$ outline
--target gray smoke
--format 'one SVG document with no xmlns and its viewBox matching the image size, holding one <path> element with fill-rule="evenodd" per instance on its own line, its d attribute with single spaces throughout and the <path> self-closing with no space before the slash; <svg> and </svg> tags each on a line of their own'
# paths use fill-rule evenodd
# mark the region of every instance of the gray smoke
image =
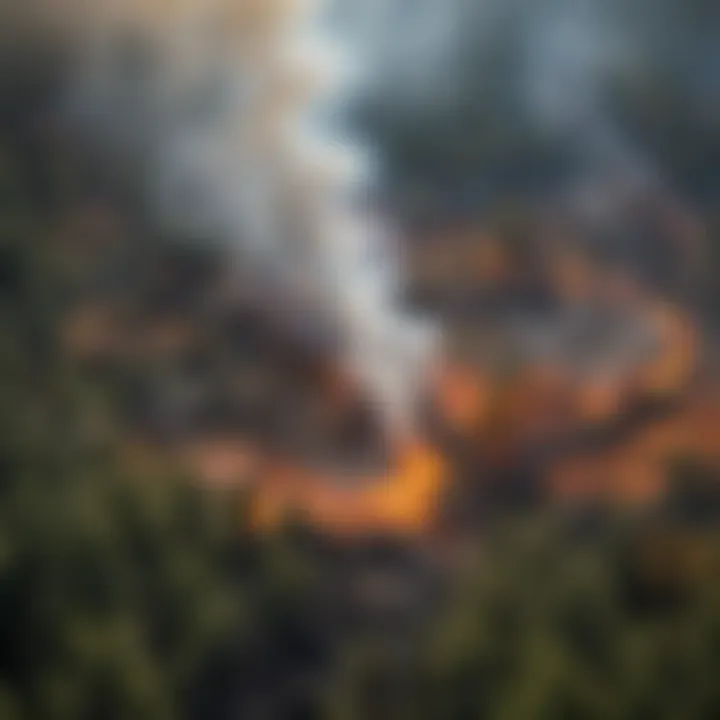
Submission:
<svg viewBox="0 0 720 720">
<path fill-rule="evenodd" d="M 373 181 L 370 150 L 348 140 L 333 123 L 333 108 L 341 105 L 352 87 L 352 55 L 337 50 L 318 12 L 291 0 L 161 0 L 148 3 L 118 0 L 69 0 L 61 12 L 54 4 L 35 0 L 37 16 L 51 21 L 73 41 L 76 68 L 67 100 L 71 114 L 105 148 L 141 164 L 150 194 L 165 222 L 232 246 L 254 299 L 285 318 L 289 328 L 335 352 L 366 388 L 393 433 L 411 433 L 414 397 L 433 355 L 434 331 L 407 318 L 397 305 L 402 263 L 389 226 L 359 209 L 358 197 L 363 185 Z"/>
<path fill-rule="evenodd" d="M 357 3 L 352 0 L 336 0 L 345 32 L 362 48 L 368 58 L 364 88 L 365 106 L 372 113 L 393 130 L 387 143 L 397 136 L 426 130 L 423 139 L 472 152 L 477 136 L 493 137 L 508 128 L 516 127 L 518 136 L 530 132 L 551 140 L 572 155 L 587 177 L 642 188 L 666 182 L 662 160 L 652 156 L 637 128 L 630 129 L 618 102 L 617 89 L 629 89 L 636 97 L 649 92 L 669 92 L 668 101 L 695 115 L 691 121 L 708 126 L 717 121 L 720 104 L 720 81 L 716 71 L 720 56 L 715 38 L 720 30 L 720 6 L 698 0 L 535 0 L 393 0 Z M 481 152 L 474 161 L 476 175 L 483 176 L 485 155 Z M 522 147 L 527 138 L 515 136 L 509 144 Z"/>
</svg>

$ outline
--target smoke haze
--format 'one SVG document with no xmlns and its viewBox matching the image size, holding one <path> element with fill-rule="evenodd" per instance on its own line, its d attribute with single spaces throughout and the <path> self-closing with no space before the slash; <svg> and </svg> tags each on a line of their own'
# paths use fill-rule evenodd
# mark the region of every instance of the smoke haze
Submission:
<svg viewBox="0 0 720 720">
<path fill-rule="evenodd" d="M 350 90 L 348 56 L 337 50 L 322 27 L 318 10 L 307 3 L 254 0 L 235 2 L 191 0 L 145 4 L 106 0 L 98 4 L 67 3 L 57 15 L 40 3 L 28 9 L 28 19 L 36 15 L 59 36 L 67 32 L 74 47 L 67 101 L 71 117 L 107 150 L 140 163 L 153 201 L 165 222 L 185 231 L 235 246 L 244 276 L 257 303 L 273 308 L 302 339 L 342 356 L 348 369 L 363 383 L 393 432 L 409 432 L 416 387 L 431 355 L 432 332 L 409 321 L 396 305 L 401 271 L 389 229 L 360 209 L 362 185 L 372 181 L 369 150 L 346 139 L 341 129 L 326 122 Z"/>
</svg>

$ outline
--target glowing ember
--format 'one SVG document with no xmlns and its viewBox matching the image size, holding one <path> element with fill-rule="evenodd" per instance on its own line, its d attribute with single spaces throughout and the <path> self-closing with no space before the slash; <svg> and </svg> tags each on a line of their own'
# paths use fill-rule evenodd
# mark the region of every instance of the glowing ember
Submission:
<svg viewBox="0 0 720 720">
<path fill-rule="evenodd" d="M 651 304 L 647 309 L 648 316 L 663 341 L 663 349 L 656 360 L 648 367 L 642 380 L 644 391 L 657 395 L 671 394 L 682 388 L 692 375 L 700 349 L 699 345 L 700 341 L 698 332 L 692 319 L 680 311 L 668 305 L 659 302 Z"/>
<path fill-rule="evenodd" d="M 272 529 L 289 516 L 297 515 L 307 520 L 316 528 L 339 535 L 349 535 L 381 533 L 417 533 L 427 529 L 437 515 L 443 489 L 447 480 L 444 461 L 434 449 L 420 442 L 411 442 L 399 452 L 396 466 L 384 477 L 370 478 L 353 488 L 342 487 L 336 479 L 311 475 L 301 470 L 277 467 L 258 488 L 253 518 L 256 528 L 260 530 Z"/>
<path fill-rule="evenodd" d="M 600 421 L 617 416 L 622 411 L 625 388 L 612 378 L 592 381 L 578 389 L 579 416 L 588 421 Z"/>
<path fill-rule="evenodd" d="M 642 430 L 629 436 L 615 446 L 561 460 L 552 472 L 551 487 L 557 497 L 568 499 L 607 497 L 622 502 L 647 502 L 662 494 L 666 479 L 667 463 L 674 456 L 688 454 L 716 461 L 720 459 L 720 447 L 718 443 L 717 428 L 720 422 L 720 405 L 717 390 L 703 388 L 687 400 L 687 406 L 668 419 L 657 422 Z"/>
<path fill-rule="evenodd" d="M 491 394 L 490 383 L 487 377 L 479 373 L 460 366 L 444 368 L 437 381 L 437 396 L 436 401 L 440 415 L 449 426 L 461 432 L 468 432 L 476 428 L 489 414 Z"/>
</svg>

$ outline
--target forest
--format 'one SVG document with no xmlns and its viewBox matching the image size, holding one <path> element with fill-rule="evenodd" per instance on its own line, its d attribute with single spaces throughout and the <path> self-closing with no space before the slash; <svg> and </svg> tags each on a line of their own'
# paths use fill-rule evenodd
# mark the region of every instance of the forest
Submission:
<svg viewBox="0 0 720 720">
<path fill-rule="evenodd" d="M 720 145 L 717 36 L 720 24 L 713 2 L 614 2 L 621 27 L 647 18 L 636 76 L 611 78 L 616 121 L 643 139 L 643 147 L 663 170 L 663 181 L 642 190 L 652 218 L 677 205 L 704 229 L 704 291 L 653 269 L 655 228 L 626 208 L 611 210 L 621 229 L 575 217 L 564 188 L 597 170 L 582 146 L 585 113 L 543 125 L 531 111 L 520 113 L 519 69 L 523 3 L 515 2 L 494 21 L 501 30 L 476 58 L 466 59 L 453 97 L 423 113 L 376 81 L 353 112 L 386 161 L 381 205 L 397 215 L 411 246 L 416 297 L 423 296 L 420 268 L 459 251 L 452 241 L 461 227 L 473 249 L 490 231 L 515 270 L 488 289 L 459 262 L 427 291 L 424 303 L 444 323 L 453 343 L 486 341 L 492 323 L 505 324 L 517 296 L 533 307 L 553 289 L 533 286 L 534 250 L 558 216 L 582 238 L 615 232 L 622 251 L 624 239 L 650 234 L 628 267 L 642 269 L 649 291 L 680 307 L 704 341 L 700 360 L 668 393 L 632 394 L 632 407 L 590 431 L 570 412 L 571 435 L 534 445 L 516 359 L 503 354 L 486 415 L 430 409 L 426 420 L 451 476 L 440 509 L 410 537 L 380 529 L 341 537 L 313 522 L 313 508 L 295 508 L 269 529 L 258 530 L 252 507 L 276 472 L 271 461 L 251 463 L 245 477 L 225 455 L 241 439 L 295 461 L 385 463 L 372 416 L 354 391 L 335 407 L 333 362 L 283 332 L 282 324 L 223 290 L 223 271 L 232 264 L 227 247 L 159 223 L 133 163 L 114 163 L 57 111 L 64 67 L 50 49 L 0 40 L 0 720 L 458 719 L 519 720 L 709 720 L 720 716 L 720 429 L 714 422 L 717 398 L 718 156 Z M 580 498 L 557 487 L 577 454 L 582 475 L 628 447 L 649 465 L 634 440 L 668 418 L 690 423 L 691 441 L 660 438 L 658 490 L 631 504 L 592 490 Z M 601 179 L 611 185 L 629 171 L 620 160 Z M 617 462 L 618 485 L 639 466 Z M 668 264 L 676 271 L 684 257 L 670 254 Z M 549 17 L 565 12 L 540 3 Z"/>
</svg>

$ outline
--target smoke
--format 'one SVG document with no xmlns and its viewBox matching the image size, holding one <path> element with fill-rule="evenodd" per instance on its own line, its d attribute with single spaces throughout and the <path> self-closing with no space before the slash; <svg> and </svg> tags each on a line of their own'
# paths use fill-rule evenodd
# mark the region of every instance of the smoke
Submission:
<svg viewBox="0 0 720 720">
<path fill-rule="evenodd" d="M 257 302 L 286 316 L 288 326 L 306 341 L 334 349 L 368 387 L 393 427 L 408 427 L 415 390 L 432 355 L 433 333 L 404 316 L 397 304 L 403 264 L 389 228 L 360 210 L 363 186 L 376 184 L 394 158 L 390 145 L 401 138 L 400 162 L 407 158 L 407 145 L 437 144 L 437 151 L 424 154 L 437 183 L 445 185 L 448 164 L 481 179 L 502 164 L 518 165 L 513 152 L 531 156 L 524 141 L 502 134 L 534 132 L 571 152 L 582 171 L 574 180 L 599 215 L 613 218 L 629 187 L 636 193 L 663 184 L 662 163 L 648 158 L 620 119 L 609 86 L 618 78 L 663 65 L 678 69 L 690 55 L 671 9 L 693 4 L 662 0 L 655 13 L 646 0 L 364 0 L 331 0 L 333 14 L 324 16 L 294 0 L 26 0 L 24 13 L 52 26 L 73 43 L 76 62 L 71 107 L 90 133 L 121 157 L 141 158 L 155 207 L 167 223 L 233 245 Z M 386 138 L 377 133 L 379 163 L 368 146 L 349 141 L 339 118 L 352 98 L 383 108 L 394 130 Z M 715 55 L 709 29 L 707 40 L 697 52 Z M 342 38 L 343 53 L 333 46 L 332 39 Z"/>
<path fill-rule="evenodd" d="M 407 318 L 397 305 L 402 262 L 389 227 L 362 209 L 363 188 L 373 182 L 371 152 L 346 138 L 334 118 L 353 86 L 352 57 L 335 48 L 320 10 L 298 0 L 156 0 L 152 2 L 108 0 L 90 3 L 70 0 L 62 5 L 38 0 L 29 5 L 28 15 L 71 41 L 74 69 L 67 102 L 73 119 L 117 158 L 140 162 L 152 198 L 165 223 L 233 246 L 254 300 L 268 308 L 304 340 L 337 353 L 375 401 L 391 433 L 411 433 L 414 397 L 433 353 L 434 331 Z"/>
<path fill-rule="evenodd" d="M 684 112 L 684 121 L 699 128 L 710 126 L 717 112 L 720 83 L 714 70 L 718 50 L 707 34 L 720 27 L 718 12 L 699 0 L 625 0 L 464 0 L 370 1 L 336 0 L 344 11 L 344 30 L 369 58 L 364 86 L 365 106 L 386 145 L 412 133 L 451 149 L 458 148 L 460 156 L 473 155 L 470 172 L 481 178 L 491 172 L 497 143 L 489 142 L 488 148 L 473 152 L 483 134 L 491 140 L 512 127 L 516 135 L 507 141 L 508 148 L 526 148 L 529 134 L 552 144 L 557 151 L 571 156 L 575 167 L 585 176 L 645 188 L 668 181 L 665 160 L 652 149 L 658 130 L 644 134 L 645 113 Z M 644 108 L 638 116 L 636 105 L 653 94 L 673 107 Z"/>
<path fill-rule="evenodd" d="M 640 206 L 668 207 L 689 226 L 696 220 L 688 196 L 717 193 L 717 122 L 720 93 L 717 44 L 709 39 L 720 27 L 720 11 L 701 0 L 418 0 L 364 1 L 338 0 L 340 24 L 366 58 L 359 116 L 365 130 L 383 152 L 386 189 L 411 215 L 417 210 L 492 212 L 492 203 L 508 195 L 513 199 L 551 201 L 559 213 L 576 221 L 600 247 L 601 255 L 616 254 L 619 261 L 650 267 L 665 253 L 674 253 L 679 276 L 668 283 L 685 296 L 697 296 L 696 287 L 704 282 L 698 272 L 703 240 L 670 239 L 671 249 L 656 247 L 671 230 L 641 214 Z M 658 282 L 667 291 L 668 277 Z"/>
</svg>

